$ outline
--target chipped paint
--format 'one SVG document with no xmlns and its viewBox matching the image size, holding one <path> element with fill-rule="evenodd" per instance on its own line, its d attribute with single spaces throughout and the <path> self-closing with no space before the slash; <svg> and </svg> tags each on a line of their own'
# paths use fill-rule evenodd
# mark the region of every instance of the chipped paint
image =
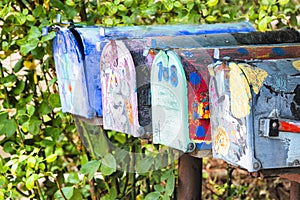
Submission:
<svg viewBox="0 0 300 200">
<path fill-rule="evenodd" d="M 252 87 L 253 90 L 257 95 L 264 81 L 268 75 L 268 74 L 265 70 L 252 66 L 248 64 L 242 63 L 243 64 L 238 64 L 238 65 L 244 73 L 246 77 L 248 82 Z"/>
<path fill-rule="evenodd" d="M 251 98 L 251 94 L 249 85 L 243 73 L 243 72 L 238 65 L 232 62 L 229 65 L 230 72 L 229 73 L 229 85 L 231 97 L 230 101 L 231 111 L 232 115 L 236 117 L 237 118 L 241 118 L 245 117 L 250 114 L 250 107 L 249 102 Z"/>
<path fill-rule="evenodd" d="M 299 71 L 300 71 L 300 60 L 297 60 L 293 61 L 292 66 L 293 64 L 293 67 Z"/>
</svg>

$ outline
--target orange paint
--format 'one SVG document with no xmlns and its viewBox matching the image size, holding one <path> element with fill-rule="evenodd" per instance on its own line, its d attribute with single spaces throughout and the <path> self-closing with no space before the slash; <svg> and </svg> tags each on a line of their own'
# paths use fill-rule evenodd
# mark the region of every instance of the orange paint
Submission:
<svg viewBox="0 0 300 200">
<path fill-rule="evenodd" d="M 72 91 L 72 86 L 70 85 L 68 85 L 68 89 L 71 93 Z"/>
<path fill-rule="evenodd" d="M 288 132 L 296 133 L 300 133 L 300 124 L 292 123 L 294 122 L 289 122 L 279 121 L 279 131 Z"/>
</svg>

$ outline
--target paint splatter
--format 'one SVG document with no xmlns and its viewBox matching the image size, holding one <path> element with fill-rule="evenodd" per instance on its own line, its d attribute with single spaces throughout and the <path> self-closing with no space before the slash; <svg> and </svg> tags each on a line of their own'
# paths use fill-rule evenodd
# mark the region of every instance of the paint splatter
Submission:
<svg viewBox="0 0 300 200">
<path fill-rule="evenodd" d="M 241 63 L 243 64 L 238 64 L 238 65 L 244 73 L 250 85 L 252 85 L 252 89 L 257 95 L 264 81 L 268 75 L 268 73 L 264 70 L 247 64 Z"/>
<path fill-rule="evenodd" d="M 226 131 L 223 127 L 219 127 L 216 132 L 216 135 L 214 139 L 214 148 L 216 153 L 225 156 L 227 155 L 229 151 L 230 143 L 229 137 Z"/>
<path fill-rule="evenodd" d="M 292 63 L 293 67 L 299 71 L 300 71 L 300 60 L 297 60 Z"/>
<path fill-rule="evenodd" d="M 251 96 L 250 87 L 242 71 L 238 66 L 238 65 L 234 63 L 230 63 L 229 66 L 230 71 L 229 74 L 229 84 L 231 96 L 230 102 L 231 106 L 231 112 L 234 117 L 238 118 L 242 118 L 247 116 L 250 112 L 250 107 L 249 102 L 251 98 Z"/>
</svg>

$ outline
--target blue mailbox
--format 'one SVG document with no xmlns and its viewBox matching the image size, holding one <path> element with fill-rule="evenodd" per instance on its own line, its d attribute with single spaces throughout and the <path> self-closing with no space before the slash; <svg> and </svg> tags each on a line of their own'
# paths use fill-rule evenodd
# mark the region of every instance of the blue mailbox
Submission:
<svg viewBox="0 0 300 200">
<path fill-rule="evenodd" d="M 229 32 L 245 32 L 256 31 L 248 22 L 240 22 L 238 23 L 203 25 L 176 25 L 144 26 L 120 27 L 105 28 L 103 27 L 81 27 L 57 28 L 57 35 L 53 43 L 53 49 L 56 68 L 63 111 L 87 118 L 99 117 L 103 117 L 102 94 L 102 89 L 100 77 L 100 58 L 104 47 L 111 39 L 132 38 L 139 38 L 169 35 L 175 36 L 180 35 L 190 35 L 216 33 Z"/>
<path fill-rule="evenodd" d="M 251 172 L 264 170 L 300 167 L 300 151 L 299 147 L 300 137 L 300 64 L 300 58 L 288 58 L 284 59 L 244 61 L 243 62 L 231 60 L 219 62 L 210 66 L 212 74 L 209 87 L 210 97 L 211 119 L 211 123 L 213 147 L 213 157 L 222 159 L 234 165 L 239 166 Z M 294 48 L 294 50 L 299 52 L 299 48 Z"/>
</svg>

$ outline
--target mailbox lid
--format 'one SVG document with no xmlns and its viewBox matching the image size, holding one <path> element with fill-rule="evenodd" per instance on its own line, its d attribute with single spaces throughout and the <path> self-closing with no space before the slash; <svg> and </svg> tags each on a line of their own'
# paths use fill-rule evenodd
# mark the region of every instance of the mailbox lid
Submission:
<svg viewBox="0 0 300 200">
<path fill-rule="evenodd" d="M 88 118 L 94 117 L 93 111 L 91 109 L 89 105 L 88 98 L 82 98 L 87 97 L 86 78 L 85 78 L 83 58 L 80 50 L 80 46 L 72 33 L 69 29 L 65 28 L 61 28 L 57 31 L 57 35 L 53 41 L 53 53 L 57 76 L 58 80 L 61 103 L 63 112 L 66 112 L 81 116 Z"/>
<path fill-rule="evenodd" d="M 143 133 L 138 121 L 138 110 L 136 88 L 136 75 L 135 66 L 131 55 L 125 44 L 121 41 L 117 40 L 112 40 L 106 44 L 103 50 L 100 63 L 101 73 L 102 94 L 103 108 L 103 122 L 104 128 L 121 132 L 136 136 L 141 136 Z"/>
<path fill-rule="evenodd" d="M 186 77 L 180 60 L 174 52 L 170 51 L 160 51 L 155 57 L 152 65 L 151 74 L 151 91 L 152 115 L 153 137 L 153 142 L 156 143 L 165 145 L 185 152 L 189 152 L 193 151 L 195 147 L 193 142 L 189 139 L 188 116 L 188 111 L 187 107 L 188 102 Z"/>
</svg>

